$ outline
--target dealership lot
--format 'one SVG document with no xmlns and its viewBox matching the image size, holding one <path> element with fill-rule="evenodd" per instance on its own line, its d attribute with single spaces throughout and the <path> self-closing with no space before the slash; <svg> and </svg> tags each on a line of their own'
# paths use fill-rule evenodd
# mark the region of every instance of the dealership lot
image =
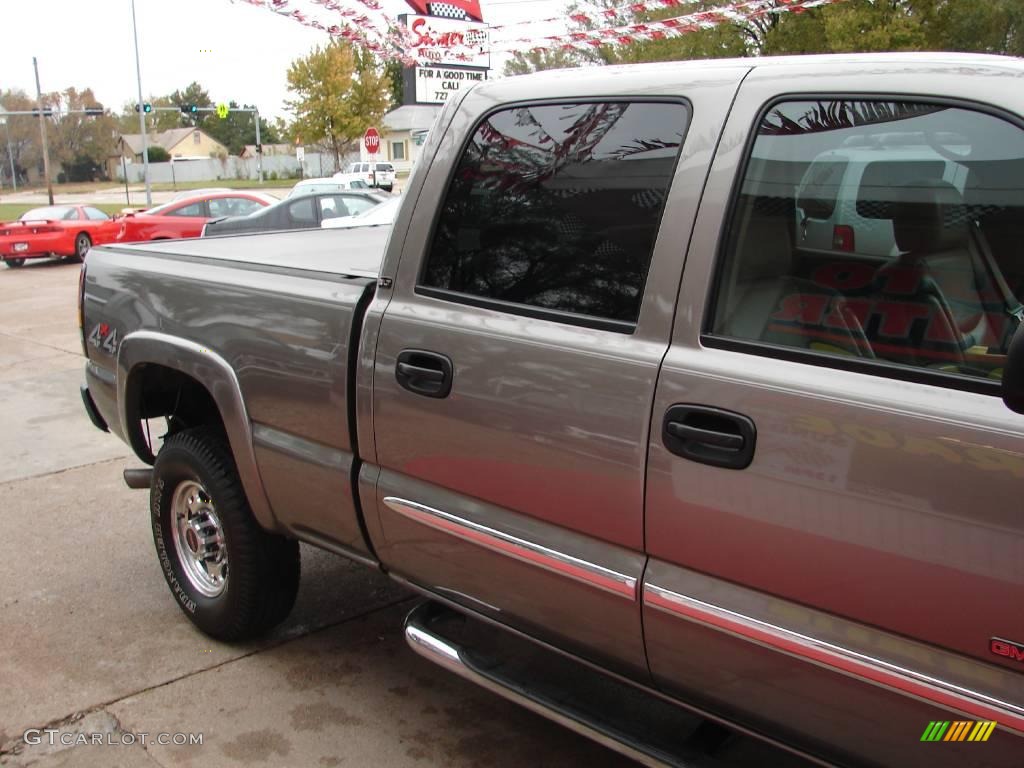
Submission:
<svg viewBox="0 0 1024 768">
<path fill-rule="evenodd" d="M 416 600 L 380 574 L 316 550 L 303 548 L 303 580 L 295 610 L 283 625 L 258 643 L 232 647 L 206 639 L 179 613 L 160 573 L 148 524 L 146 493 L 125 488 L 120 470 L 137 464 L 120 440 L 95 430 L 84 415 L 78 393 L 83 361 L 74 305 L 79 265 L 40 260 L 18 270 L 0 269 L 0 446 L 0 488 L 5 500 L 0 516 L 0 674 L 5 694 L 0 700 L 0 765 L 9 766 L 342 765 L 621 765 L 623 759 L 430 665 L 405 648 L 400 621 Z"/>
</svg>

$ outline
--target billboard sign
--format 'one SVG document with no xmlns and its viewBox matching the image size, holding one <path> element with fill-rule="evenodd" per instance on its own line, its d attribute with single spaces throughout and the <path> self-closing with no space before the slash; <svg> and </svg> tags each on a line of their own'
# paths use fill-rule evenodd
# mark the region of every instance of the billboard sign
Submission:
<svg viewBox="0 0 1024 768">
<path fill-rule="evenodd" d="M 448 99 L 449 95 L 478 82 L 487 80 L 487 69 L 461 69 L 441 67 L 416 67 L 415 74 L 416 102 L 427 104 L 442 104 Z"/>
<path fill-rule="evenodd" d="M 450 65 L 486 68 L 490 66 L 488 24 L 427 16 L 410 15 L 403 18 L 409 30 L 409 46 L 405 52 L 425 65 L 438 66 Z"/>
</svg>

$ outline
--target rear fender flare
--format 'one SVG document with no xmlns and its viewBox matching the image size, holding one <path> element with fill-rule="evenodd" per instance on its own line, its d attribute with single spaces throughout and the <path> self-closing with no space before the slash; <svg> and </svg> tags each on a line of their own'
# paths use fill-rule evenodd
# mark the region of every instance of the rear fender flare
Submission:
<svg viewBox="0 0 1024 768">
<path fill-rule="evenodd" d="M 268 531 L 279 530 L 258 469 L 252 435 L 252 427 L 235 371 L 225 359 L 215 352 L 189 340 L 167 334 L 150 331 L 136 331 L 125 336 L 119 347 L 117 361 L 117 394 L 118 414 L 123 432 L 131 446 L 142 459 L 152 463 L 152 453 L 137 420 L 133 424 L 128 415 L 133 404 L 128 402 L 132 377 L 139 374 L 139 367 L 146 364 L 156 364 L 179 371 L 202 384 L 211 395 L 221 415 L 238 472 L 251 508 L 259 524 Z"/>
</svg>

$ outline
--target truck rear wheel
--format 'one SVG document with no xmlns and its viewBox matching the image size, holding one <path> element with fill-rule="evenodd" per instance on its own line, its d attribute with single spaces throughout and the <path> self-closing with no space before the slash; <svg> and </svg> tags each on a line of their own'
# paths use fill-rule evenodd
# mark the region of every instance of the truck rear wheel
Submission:
<svg viewBox="0 0 1024 768">
<path fill-rule="evenodd" d="M 222 641 L 239 641 L 258 636 L 284 620 L 294 605 L 301 571 L 298 542 L 263 531 L 252 515 L 226 440 L 215 430 L 204 427 L 182 431 L 167 438 L 156 459 L 150 497 L 151 521 L 157 554 L 168 586 L 184 613 L 203 632 Z"/>
</svg>

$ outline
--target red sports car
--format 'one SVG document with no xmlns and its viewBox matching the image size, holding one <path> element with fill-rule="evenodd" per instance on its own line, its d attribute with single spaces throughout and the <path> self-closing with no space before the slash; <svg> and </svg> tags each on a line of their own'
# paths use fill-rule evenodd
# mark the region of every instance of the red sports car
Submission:
<svg viewBox="0 0 1024 768">
<path fill-rule="evenodd" d="M 0 257 L 8 267 L 20 267 L 26 259 L 56 256 L 83 259 L 90 246 L 114 241 L 118 231 L 118 224 L 105 213 L 94 207 L 83 205 L 60 205 L 33 209 L 22 215 L 18 221 L 0 225 Z"/>
<path fill-rule="evenodd" d="M 199 237 L 205 223 L 213 218 L 246 215 L 278 201 L 274 196 L 259 192 L 232 191 L 220 191 L 203 193 L 181 198 L 139 213 L 129 213 L 118 219 L 120 230 L 115 237 L 118 242 L 130 242 L 161 239 Z"/>
</svg>

